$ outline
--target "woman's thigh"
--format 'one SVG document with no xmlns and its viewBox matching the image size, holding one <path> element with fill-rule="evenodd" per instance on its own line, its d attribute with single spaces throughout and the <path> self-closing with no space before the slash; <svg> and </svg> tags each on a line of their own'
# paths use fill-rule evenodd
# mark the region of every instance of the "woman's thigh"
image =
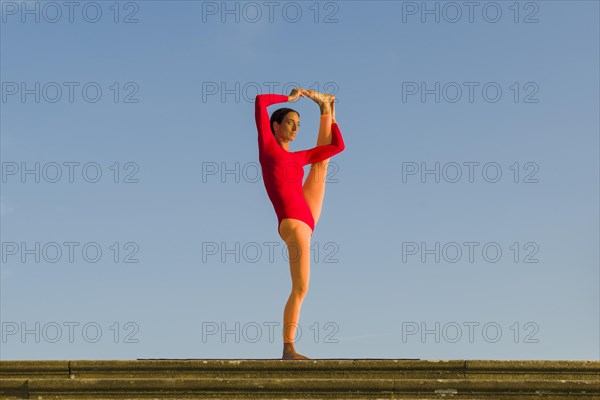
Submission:
<svg viewBox="0 0 600 400">
<path fill-rule="evenodd" d="M 288 250 L 293 289 L 304 293 L 308 287 L 308 283 L 310 275 L 310 241 L 312 230 L 306 223 L 300 220 L 289 218 L 281 220 L 280 229 L 280 235 L 288 247 Z"/>
</svg>

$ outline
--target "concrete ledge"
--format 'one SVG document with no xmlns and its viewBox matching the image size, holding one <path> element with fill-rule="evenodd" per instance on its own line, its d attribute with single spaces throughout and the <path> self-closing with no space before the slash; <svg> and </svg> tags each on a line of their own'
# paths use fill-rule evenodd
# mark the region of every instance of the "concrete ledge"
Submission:
<svg viewBox="0 0 600 400">
<path fill-rule="evenodd" d="M 399 399 L 465 398 L 474 399 L 534 399 L 600 398 L 600 361 L 472 360 L 356 360 L 101 360 L 45 361 L 0 361 L 0 398 L 71 399 L 145 398 L 182 399 L 220 398 L 237 399 L 253 398 L 274 399 L 325 398 L 330 399 L 356 398 Z"/>
<path fill-rule="evenodd" d="M 297 379 L 299 373 L 304 378 L 354 379 L 359 377 L 394 378 L 408 377 L 413 378 L 439 378 L 464 377 L 464 361 L 458 360 L 449 361 L 395 360 L 308 360 L 300 361 L 278 360 L 190 360 L 186 361 L 172 360 L 140 360 L 131 362 L 136 363 L 136 369 L 129 365 L 121 365 L 121 370 L 115 369 L 115 365 L 110 362 L 76 361 L 71 361 L 71 373 L 78 376 L 93 377 L 107 377 L 118 371 L 122 373 L 129 373 L 131 377 L 153 377 L 157 374 L 184 377 L 196 377 L 201 376 L 207 378 L 231 377 L 246 378 L 265 378 L 272 377 Z"/>
<path fill-rule="evenodd" d="M 69 376 L 69 360 L 61 360 L 57 361 L 51 360 L 47 361 L 45 360 L 35 361 L 0 361 L 0 378 L 12 376 L 40 377 L 47 378 L 53 377 L 64 378 Z"/>
</svg>

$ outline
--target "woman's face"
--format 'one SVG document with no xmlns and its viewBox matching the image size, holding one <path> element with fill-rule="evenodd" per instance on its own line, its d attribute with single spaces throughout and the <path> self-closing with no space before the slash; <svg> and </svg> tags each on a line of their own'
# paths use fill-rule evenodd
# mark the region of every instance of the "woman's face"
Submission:
<svg viewBox="0 0 600 400">
<path fill-rule="evenodd" d="M 296 135 L 298 132 L 300 124 L 299 115 L 295 112 L 292 111 L 287 113 L 283 119 L 281 124 L 275 121 L 273 125 L 276 136 L 280 138 L 280 140 L 285 141 L 290 141 L 294 140 Z"/>
</svg>

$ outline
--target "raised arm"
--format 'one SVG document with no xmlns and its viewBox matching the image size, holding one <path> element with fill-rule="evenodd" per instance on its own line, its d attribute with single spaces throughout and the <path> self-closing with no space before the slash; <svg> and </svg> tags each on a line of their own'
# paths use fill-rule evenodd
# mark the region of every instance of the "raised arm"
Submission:
<svg viewBox="0 0 600 400">
<path fill-rule="evenodd" d="M 260 94 L 256 96 L 255 103 L 255 117 L 258 133 L 258 137 L 259 151 L 271 147 L 269 146 L 277 145 L 276 141 L 271 131 L 270 124 L 270 118 L 267 111 L 267 107 L 273 104 L 285 102 L 288 102 L 289 97 L 285 95 L 273 94 Z"/>
<path fill-rule="evenodd" d="M 340 131 L 338 126 L 335 122 L 331 124 L 332 136 L 332 140 L 331 144 L 317 146 L 311 149 L 305 150 L 299 152 L 302 161 L 302 165 L 310 164 L 322 161 L 332 156 L 341 152 L 346 148 Z"/>
</svg>

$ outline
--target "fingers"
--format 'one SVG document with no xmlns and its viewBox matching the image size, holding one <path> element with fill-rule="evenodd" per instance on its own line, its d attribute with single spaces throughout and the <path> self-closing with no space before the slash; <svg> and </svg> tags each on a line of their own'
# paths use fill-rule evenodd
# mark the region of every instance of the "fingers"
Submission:
<svg viewBox="0 0 600 400">
<path fill-rule="evenodd" d="M 293 88 L 289 96 L 288 96 L 290 99 L 290 101 L 295 101 L 300 97 L 304 97 L 304 95 L 302 93 L 303 88 Z"/>
</svg>

